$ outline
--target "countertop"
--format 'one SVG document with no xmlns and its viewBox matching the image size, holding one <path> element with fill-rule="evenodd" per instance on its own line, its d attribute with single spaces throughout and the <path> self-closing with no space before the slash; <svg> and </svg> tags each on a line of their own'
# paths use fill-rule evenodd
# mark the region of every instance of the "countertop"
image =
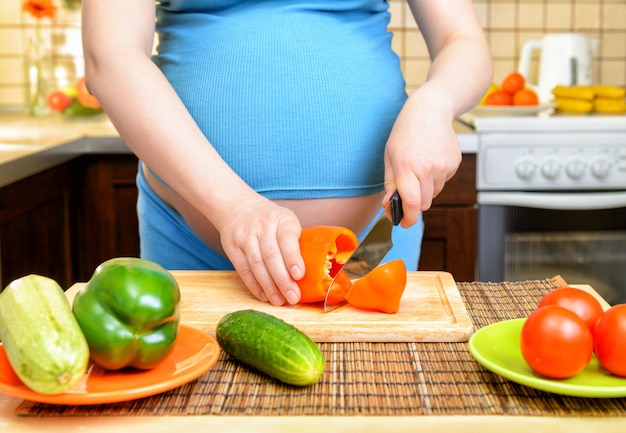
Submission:
<svg viewBox="0 0 626 433">
<path fill-rule="evenodd" d="M 443 433 L 517 433 L 606 433 L 610 432 L 621 433 L 626 427 L 626 421 L 622 418 L 568 418 L 520 417 L 505 419 L 499 416 L 482 416 L 394 417 L 384 416 L 352 417 L 320 416 L 282 416 L 278 418 L 263 416 L 134 416 L 113 417 L 109 416 L 93 417 L 23 418 L 5 414 L 11 412 L 10 402 L 0 400 L 0 429 L 6 432 L 39 433 L 43 431 L 51 433 L 70 433 L 74 432 L 97 433 L 170 433 L 178 431 L 189 433 L 215 431 L 222 433 L 329 433 L 348 432 L 371 433 L 391 432 L 398 433 L 432 432 Z"/>
<path fill-rule="evenodd" d="M 44 117 L 32 117 L 14 114 L 0 114 L 0 187 L 55 166 L 81 155 L 89 153 L 131 153 L 129 149 L 105 115 L 87 118 L 73 119 L 65 118 L 61 115 L 52 115 Z M 478 140 L 472 128 L 456 121 L 454 126 L 463 153 L 476 153 L 478 146 Z"/>
<path fill-rule="evenodd" d="M 469 356 L 466 343 L 435 343 L 435 348 L 413 343 L 389 347 L 392 358 L 400 363 L 401 353 L 413 355 L 419 365 L 410 364 L 409 369 L 422 371 L 419 386 L 404 383 L 387 382 L 388 390 L 383 391 L 372 385 L 371 392 L 383 392 L 377 397 L 393 401 L 373 401 L 374 408 L 384 407 L 412 409 L 402 401 L 393 402 L 394 392 L 409 386 L 408 394 L 420 401 L 429 396 L 431 408 L 450 409 L 406 416 L 371 414 L 364 405 L 357 415 L 325 414 L 297 415 L 299 404 L 293 403 L 307 394 L 302 389 L 274 385 L 259 374 L 248 374 L 235 364 L 229 364 L 227 357 L 221 358 L 219 366 L 209 371 L 199 386 L 211 389 L 208 394 L 201 394 L 203 404 L 210 405 L 227 397 L 233 406 L 252 402 L 244 414 L 233 415 L 228 412 L 229 405 L 220 412 L 219 408 L 200 414 L 173 415 L 166 411 L 186 406 L 191 393 L 198 400 L 197 388 L 182 387 L 172 395 L 121 406 L 131 412 L 118 414 L 115 406 L 105 405 L 83 411 L 78 407 L 65 414 L 57 405 L 41 408 L 24 417 L 15 413 L 22 400 L 0 394 L 0 429 L 9 432 L 85 432 L 154 433 L 178 431 L 195 432 L 217 431 L 224 432 L 321 432 L 325 433 L 358 431 L 363 433 L 433 431 L 444 433 L 474 432 L 478 433 L 525 432 L 579 433 L 586 432 L 624 432 L 626 417 L 621 415 L 620 398 L 615 404 L 605 403 L 613 409 L 603 411 L 601 402 L 590 399 L 563 398 L 550 394 L 534 393 L 532 389 L 517 385 L 481 369 Z M 539 298 L 558 283 L 555 279 L 518 283 L 458 283 L 474 323 L 479 327 L 498 321 L 526 314 Z M 364 351 L 345 352 L 346 360 L 327 358 L 327 371 L 325 382 L 310 392 L 331 389 L 339 404 L 350 405 L 351 398 L 371 400 L 368 395 L 352 395 L 350 389 L 354 390 L 346 380 L 354 373 L 377 376 L 376 382 L 383 384 L 377 377 L 388 373 L 373 363 L 357 361 L 367 357 L 368 346 L 363 346 Z M 466 383 L 453 393 L 477 393 L 460 412 L 443 398 L 455 382 Z M 259 414 L 258 406 L 268 405 L 268 393 L 282 394 L 284 409 L 272 409 L 274 415 Z M 336 355 L 350 349 L 354 343 L 329 343 L 324 347 Z M 181 285 L 181 295 L 186 296 L 183 274 L 175 274 Z M 581 288 L 597 295 L 589 285 L 576 285 Z M 67 292 L 70 299 L 77 290 L 77 284 Z M 184 307 L 181 312 L 184 324 L 186 311 Z M 334 404 L 325 411 L 335 412 Z M 514 299 L 520 304 L 511 309 Z M 168 408 L 165 412 L 158 411 L 160 406 Z M 334 389 L 341 384 L 345 389 Z M 137 410 L 143 406 L 147 411 Z M 390 364 L 383 369 L 393 368 Z M 225 385 L 227 390 L 219 391 Z"/>
<path fill-rule="evenodd" d="M 81 155 L 91 153 L 130 153 L 130 150 L 120 137 L 108 118 L 103 115 L 88 118 L 74 119 L 67 119 L 58 114 L 45 117 L 31 117 L 23 115 L 6 115 L 0 115 L 0 187 L 7 185 L 75 158 Z"/>
</svg>

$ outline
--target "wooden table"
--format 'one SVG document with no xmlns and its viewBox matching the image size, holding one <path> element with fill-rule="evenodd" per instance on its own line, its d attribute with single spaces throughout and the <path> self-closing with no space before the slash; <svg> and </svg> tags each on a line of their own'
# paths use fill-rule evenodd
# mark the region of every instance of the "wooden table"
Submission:
<svg viewBox="0 0 626 433">
<path fill-rule="evenodd" d="M 86 416 L 17 416 L 14 411 L 21 404 L 20 400 L 0 394 L 0 430 L 11 432 L 107 432 L 147 432 L 154 433 L 178 431 L 193 432 L 203 432 L 215 430 L 222 432 L 291 432 L 296 431 L 300 433 L 353 431 L 379 433 L 383 431 L 393 431 L 397 433 L 421 431 L 453 432 L 502 433 L 529 432 L 623 432 L 626 428 L 626 417 L 618 416 L 603 417 L 581 416 L 526 416 L 501 414 L 495 415 L 474 414 L 458 415 L 394 416 L 353 415 L 349 416 L 325 415 L 300 415 L 278 416 L 251 415 L 235 416 L 227 415 L 159 416 L 112 416 L 108 414 L 98 414 Z M 589 285 L 578 285 L 583 289 L 595 293 Z"/>
</svg>

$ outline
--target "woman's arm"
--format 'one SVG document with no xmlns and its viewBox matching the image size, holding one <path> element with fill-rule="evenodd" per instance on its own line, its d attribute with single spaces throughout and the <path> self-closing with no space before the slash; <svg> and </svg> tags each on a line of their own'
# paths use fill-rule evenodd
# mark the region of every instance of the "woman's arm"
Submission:
<svg viewBox="0 0 626 433">
<path fill-rule="evenodd" d="M 255 193 L 221 158 L 197 126 L 172 87 L 151 59 L 155 26 L 155 0 L 83 0 L 83 45 L 85 58 L 87 86 L 100 102 L 121 136 L 136 155 L 160 176 L 186 201 L 194 206 L 220 233 L 222 246 L 244 281 L 254 295 L 263 300 L 272 300 L 277 294 L 282 304 L 286 298 L 291 304 L 299 301 L 300 293 L 295 280 L 303 277 L 304 267 L 299 249 L 300 224 L 293 212 L 279 206 Z"/>
<path fill-rule="evenodd" d="M 418 220 L 419 212 L 429 209 L 433 200 L 441 191 L 446 183 L 456 172 L 461 161 L 461 154 L 457 138 L 453 130 L 453 122 L 459 115 L 473 107 L 485 92 L 492 80 L 492 64 L 488 46 L 470 0 L 408 0 L 409 4 L 427 44 L 432 62 L 426 82 L 410 95 L 395 124 L 387 144 L 385 156 L 387 200 L 396 187 L 402 197 L 405 216 L 401 225 L 408 227 Z"/>
</svg>

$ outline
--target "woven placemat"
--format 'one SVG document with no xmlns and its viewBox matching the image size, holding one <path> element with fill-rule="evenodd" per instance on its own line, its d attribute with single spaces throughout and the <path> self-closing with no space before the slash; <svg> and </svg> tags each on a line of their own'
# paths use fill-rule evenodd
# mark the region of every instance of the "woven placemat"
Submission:
<svg viewBox="0 0 626 433">
<path fill-rule="evenodd" d="M 540 391 L 511 382 L 486 370 L 473 359 L 466 343 L 360 343 L 319 343 L 327 361 L 326 372 L 318 384 L 303 388 L 284 385 L 272 379 L 254 372 L 222 353 L 215 367 L 196 380 L 179 388 L 154 396 L 122 403 L 87 406 L 67 406 L 43 404 L 24 401 L 16 409 L 17 414 L 23 416 L 152 415 L 343 415 L 486 415 L 495 414 L 541 416 L 626 416 L 626 398 L 592 399 L 561 396 Z M 547 291 L 564 284 L 562 279 L 556 277 L 551 279 L 521 282 L 485 283 L 458 283 L 459 289 L 476 329 L 498 321 L 528 316 Z"/>
</svg>

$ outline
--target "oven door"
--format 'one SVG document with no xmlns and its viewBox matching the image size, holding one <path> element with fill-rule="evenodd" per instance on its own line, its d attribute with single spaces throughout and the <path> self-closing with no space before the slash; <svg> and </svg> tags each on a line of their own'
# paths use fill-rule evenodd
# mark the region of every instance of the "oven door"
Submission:
<svg viewBox="0 0 626 433">
<path fill-rule="evenodd" d="M 516 281 L 532 279 L 543 279 L 558 275 L 571 283 L 589 284 L 611 304 L 626 302 L 626 192 L 597 192 L 577 193 L 561 192 L 481 192 L 478 195 L 479 211 L 478 262 L 477 276 L 479 281 Z"/>
</svg>

